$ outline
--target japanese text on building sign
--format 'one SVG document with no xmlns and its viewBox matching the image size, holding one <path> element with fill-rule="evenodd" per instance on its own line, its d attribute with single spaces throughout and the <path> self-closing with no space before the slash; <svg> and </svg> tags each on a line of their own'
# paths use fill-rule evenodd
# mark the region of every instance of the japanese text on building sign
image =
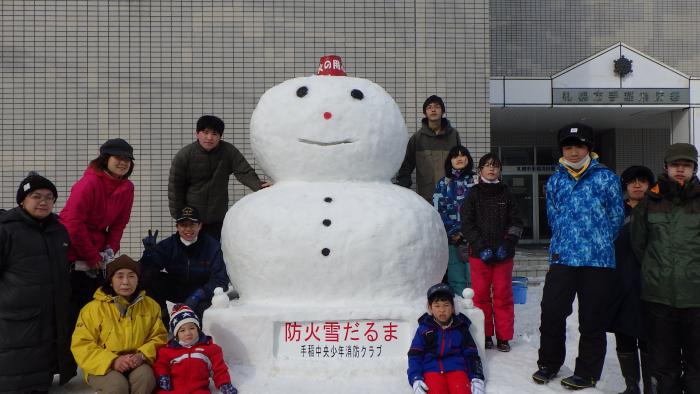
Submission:
<svg viewBox="0 0 700 394">
<path fill-rule="evenodd" d="M 285 322 L 281 324 L 278 340 L 278 353 L 293 358 L 366 359 L 378 358 L 387 353 L 391 354 L 396 353 L 405 355 L 405 344 L 400 341 L 400 336 L 405 334 L 402 329 L 403 323 L 389 320 L 378 321 L 374 320 L 341 321 L 336 320 L 315 322 Z"/>
<path fill-rule="evenodd" d="M 553 89 L 553 104 L 585 105 L 675 105 L 688 104 L 690 100 L 689 95 L 689 89 L 642 89 L 638 88 L 632 89 L 603 89 L 588 88 L 584 89 Z"/>
</svg>

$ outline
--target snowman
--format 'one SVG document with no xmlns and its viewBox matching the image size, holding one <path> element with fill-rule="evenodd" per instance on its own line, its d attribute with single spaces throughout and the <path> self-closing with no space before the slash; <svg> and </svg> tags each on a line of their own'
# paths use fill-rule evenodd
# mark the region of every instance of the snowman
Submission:
<svg viewBox="0 0 700 394">
<path fill-rule="evenodd" d="M 328 56 L 322 59 L 316 75 L 284 81 L 263 94 L 252 116 L 250 127 L 251 145 L 256 159 L 266 174 L 274 180 L 274 185 L 244 197 L 228 211 L 223 225 L 222 246 L 229 276 L 241 296 L 226 309 L 212 309 L 205 314 L 205 326 L 222 345 L 234 366 L 232 371 L 251 392 L 276 392 L 270 382 L 283 376 L 301 376 L 312 371 L 315 380 L 352 378 L 358 373 L 389 376 L 391 382 L 377 392 L 386 392 L 388 386 L 405 385 L 406 352 L 416 327 L 415 320 L 425 309 L 425 290 L 442 279 L 448 259 L 447 237 L 439 214 L 413 191 L 393 184 L 389 181 L 402 162 L 407 142 L 407 129 L 398 105 L 383 88 L 369 80 L 345 76 L 340 57 Z M 376 361 L 345 360 L 339 361 L 303 360 L 284 352 L 283 333 L 290 322 L 311 324 L 330 321 L 365 323 L 391 321 L 401 327 L 396 343 L 387 345 L 384 359 Z M 332 388 L 337 393 L 337 383 L 319 392 Z M 394 354 L 389 354 L 389 345 L 395 346 Z"/>
</svg>

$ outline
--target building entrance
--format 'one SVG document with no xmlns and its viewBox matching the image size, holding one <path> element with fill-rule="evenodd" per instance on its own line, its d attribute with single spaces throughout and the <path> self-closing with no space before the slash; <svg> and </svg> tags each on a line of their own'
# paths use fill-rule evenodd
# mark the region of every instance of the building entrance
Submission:
<svg viewBox="0 0 700 394">
<path fill-rule="evenodd" d="M 545 186 L 548 178 L 556 169 L 558 154 L 551 146 L 510 147 L 504 146 L 492 148 L 494 152 L 498 153 L 504 163 L 502 181 L 509 185 L 516 199 L 519 209 L 524 221 L 524 228 L 521 243 L 547 243 L 551 237 L 551 232 L 547 220 L 545 192 Z"/>
</svg>

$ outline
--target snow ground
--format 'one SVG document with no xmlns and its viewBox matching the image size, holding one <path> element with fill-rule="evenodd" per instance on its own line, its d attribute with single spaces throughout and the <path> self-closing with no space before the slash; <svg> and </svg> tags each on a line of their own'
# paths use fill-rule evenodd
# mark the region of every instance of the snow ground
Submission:
<svg viewBox="0 0 700 394">
<path fill-rule="evenodd" d="M 561 379 L 572 374 L 579 336 L 578 332 L 577 305 L 574 306 L 574 312 L 567 322 L 567 355 L 565 364 L 555 380 L 546 385 L 538 385 L 532 381 L 531 375 L 536 369 L 537 351 L 539 344 L 539 334 L 540 302 L 542 294 L 542 286 L 529 286 L 527 297 L 527 303 L 523 305 L 516 305 L 515 337 L 512 343 L 512 351 L 508 353 L 501 353 L 495 350 L 487 350 L 485 365 L 487 376 L 486 393 L 491 394 L 515 394 L 570 393 L 560 383 Z M 608 334 L 608 349 L 603 374 L 595 389 L 589 389 L 582 392 L 591 394 L 604 393 L 618 393 L 624 390 L 624 381 L 621 376 L 615 350 L 615 340 L 613 334 Z M 82 381 L 81 374 L 62 387 L 54 385 L 51 393 L 90 393 L 94 392 Z M 300 377 L 298 385 L 286 387 L 285 393 L 293 394 L 305 392 L 310 382 L 308 377 Z M 407 394 L 411 391 L 407 384 L 396 389 L 397 394 Z M 358 387 L 358 392 L 363 392 L 361 383 Z"/>
</svg>

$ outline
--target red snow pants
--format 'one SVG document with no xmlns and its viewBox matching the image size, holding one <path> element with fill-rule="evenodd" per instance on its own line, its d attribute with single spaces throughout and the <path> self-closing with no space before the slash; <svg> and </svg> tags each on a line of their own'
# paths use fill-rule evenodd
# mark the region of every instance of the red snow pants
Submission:
<svg viewBox="0 0 700 394">
<path fill-rule="evenodd" d="M 494 324 L 496 337 L 499 340 L 509 341 L 513 339 L 514 329 L 514 304 L 512 286 L 512 272 L 514 263 L 512 258 L 487 264 L 478 258 L 469 256 L 469 260 L 474 294 L 473 303 L 482 310 L 485 316 L 485 336 L 490 337 L 494 334 Z"/>
<path fill-rule="evenodd" d="M 453 371 L 444 373 L 434 372 L 424 372 L 424 382 L 429 386 L 428 394 L 471 394 L 471 384 L 465 371 Z"/>
</svg>

